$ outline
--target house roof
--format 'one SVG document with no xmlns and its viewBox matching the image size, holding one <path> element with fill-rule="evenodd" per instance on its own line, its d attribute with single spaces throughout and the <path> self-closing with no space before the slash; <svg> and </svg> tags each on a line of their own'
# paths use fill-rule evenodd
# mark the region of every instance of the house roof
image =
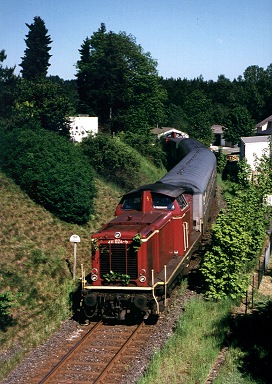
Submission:
<svg viewBox="0 0 272 384">
<path fill-rule="evenodd" d="M 175 128 L 169 127 L 164 127 L 160 128 L 154 128 L 151 132 L 159 137 L 163 135 L 167 135 L 169 132 L 169 134 L 173 132 L 174 132 L 182 136 L 183 137 L 188 137 L 188 134 L 185 133 Z"/>
<path fill-rule="evenodd" d="M 256 125 L 256 128 L 261 127 L 267 123 L 270 122 L 272 122 L 272 115 L 270 115 L 270 116 L 260 122 Z"/>
<path fill-rule="evenodd" d="M 268 141 L 270 137 L 270 135 L 265 135 L 267 136 L 257 136 L 245 137 L 241 137 L 241 141 L 243 141 L 245 143 L 251 143 L 264 142 L 268 142 Z"/>
<path fill-rule="evenodd" d="M 223 126 L 221 125 L 215 125 L 217 124 L 213 125 L 212 126 L 211 128 L 214 134 L 223 134 Z"/>
</svg>

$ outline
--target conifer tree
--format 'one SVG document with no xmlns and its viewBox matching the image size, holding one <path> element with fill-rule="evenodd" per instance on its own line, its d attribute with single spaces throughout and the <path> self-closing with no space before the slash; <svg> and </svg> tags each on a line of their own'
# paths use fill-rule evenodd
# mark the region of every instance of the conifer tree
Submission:
<svg viewBox="0 0 272 384">
<path fill-rule="evenodd" d="M 25 42 L 27 47 L 25 51 L 25 55 L 22 59 L 22 63 L 19 64 L 22 68 L 21 72 L 24 79 L 31 80 L 35 79 L 39 77 L 46 77 L 48 68 L 50 66 L 49 61 L 51 56 L 49 52 L 51 48 L 49 46 L 52 42 L 47 29 L 43 20 L 38 16 L 34 17 L 34 22 L 30 25 L 26 23 L 26 25 L 29 29 L 29 32 L 26 36 Z"/>
</svg>

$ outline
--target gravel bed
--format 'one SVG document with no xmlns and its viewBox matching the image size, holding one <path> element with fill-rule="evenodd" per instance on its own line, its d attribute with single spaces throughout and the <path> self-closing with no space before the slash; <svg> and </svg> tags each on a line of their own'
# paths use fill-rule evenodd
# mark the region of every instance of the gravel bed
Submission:
<svg viewBox="0 0 272 384">
<path fill-rule="evenodd" d="M 71 320 L 67 320 L 62 324 L 61 328 L 50 337 L 47 342 L 40 346 L 32 350 L 22 362 L 9 374 L 7 378 L 2 381 L 1 380 L 1 384 L 26 384 L 34 375 L 35 371 L 43 365 L 44 365 L 52 359 L 52 356 L 58 356 L 56 352 L 62 346 L 64 341 L 72 339 L 78 336 L 79 331 L 79 324 L 75 321 Z M 0 355 L 0 362 L 8 359 L 17 352 L 21 352 L 22 348 L 21 349 L 19 345 L 17 348 L 13 347 L 12 350 L 7 352 Z"/>
<path fill-rule="evenodd" d="M 178 318 L 182 314 L 185 301 L 191 297 L 195 296 L 196 293 L 188 290 L 184 295 L 178 297 L 174 290 L 167 312 L 161 315 L 155 327 L 153 325 L 154 331 L 148 342 L 142 347 L 140 356 L 133 360 L 133 366 L 125 372 L 121 384 L 131 384 L 136 383 L 146 370 L 151 358 L 155 351 L 158 351 L 164 344 L 167 339 L 173 334 Z M 3 384 L 24 384 L 31 381 L 31 377 L 35 376 L 35 371 L 42 366 L 46 366 L 52 360 L 52 356 L 58 357 L 58 350 L 63 350 L 63 344 L 69 340 L 79 337 L 82 327 L 79 323 L 73 320 L 67 320 L 62 324 L 61 328 L 50 337 L 44 344 L 30 352 L 24 360 L 9 374 L 7 378 L 0 382 Z M 20 346 L 11 348 L 13 349 L 0 355 L 0 362 L 9 359 L 12 355 L 20 350 Z"/>
</svg>

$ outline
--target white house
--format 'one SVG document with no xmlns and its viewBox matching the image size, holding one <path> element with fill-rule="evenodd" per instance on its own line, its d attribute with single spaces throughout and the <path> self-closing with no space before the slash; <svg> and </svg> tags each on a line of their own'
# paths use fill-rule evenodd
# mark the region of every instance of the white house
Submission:
<svg viewBox="0 0 272 384">
<path fill-rule="evenodd" d="M 90 134 L 94 134 L 94 135 L 98 133 L 98 117 L 90 117 L 85 115 L 83 116 L 79 115 L 81 116 L 75 117 L 69 117 L 70 125 L 70 136 L 72 141 L 77 142 L 81 142 L 83 138 L 85 138 Z"/>
<path fill-rule="evenodd" d="M 240 159 L 242 160 L 242 159 L 246 158 L 247 162 L 250 166 L 254 174 L 255 168 L 255 158 L 256 156 L 259 160 L 261 158 L 263 154 L 265 149 L 269 149 L 269 145 L 271 136 L 268 135 L 264 136 L 241 137 Z"/>
<path fill-rule="evenodd" d="M 168 138 L 166 137 L 169 137 L 188 138 L 189 136 L 188 134 L 174 128 L 168 127 L 164 127 L 160 128 L 154 128 L 151 132 L 159 138 L 162 137 Z"/>
</svg>

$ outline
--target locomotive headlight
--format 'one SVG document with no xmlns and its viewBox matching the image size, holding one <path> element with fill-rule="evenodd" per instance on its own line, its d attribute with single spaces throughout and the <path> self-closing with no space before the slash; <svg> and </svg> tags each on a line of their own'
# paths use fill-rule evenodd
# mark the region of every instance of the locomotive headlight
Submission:
<svg viewBox="0 0 272 384">
<path fill-rule="evenodd" d="M 91 271 L 91 280 L 94 282 L 98 280 L 98 272 L 97 268 L 93 268 Z"/>
<path fill-rule="evenodd" d="M 146 281 L 146 275 L 145 277 L 146 271 L 145 269 L 141 269 L 139 272 L 139 280 L 142 284 L 143 283 Z"/>
<path fill-rule="evenodd" d="M 91 280 L 94 282 L 98 280 L 98 276 L 96 274 L 92 274 L 91 276 Z"/>
<path fill-rule="evenodd" d="M 146 281 L 146 276 L 142 275 L 140 275 L 139 280 L 142 284 L 143 283 Z"/>
</svg>

